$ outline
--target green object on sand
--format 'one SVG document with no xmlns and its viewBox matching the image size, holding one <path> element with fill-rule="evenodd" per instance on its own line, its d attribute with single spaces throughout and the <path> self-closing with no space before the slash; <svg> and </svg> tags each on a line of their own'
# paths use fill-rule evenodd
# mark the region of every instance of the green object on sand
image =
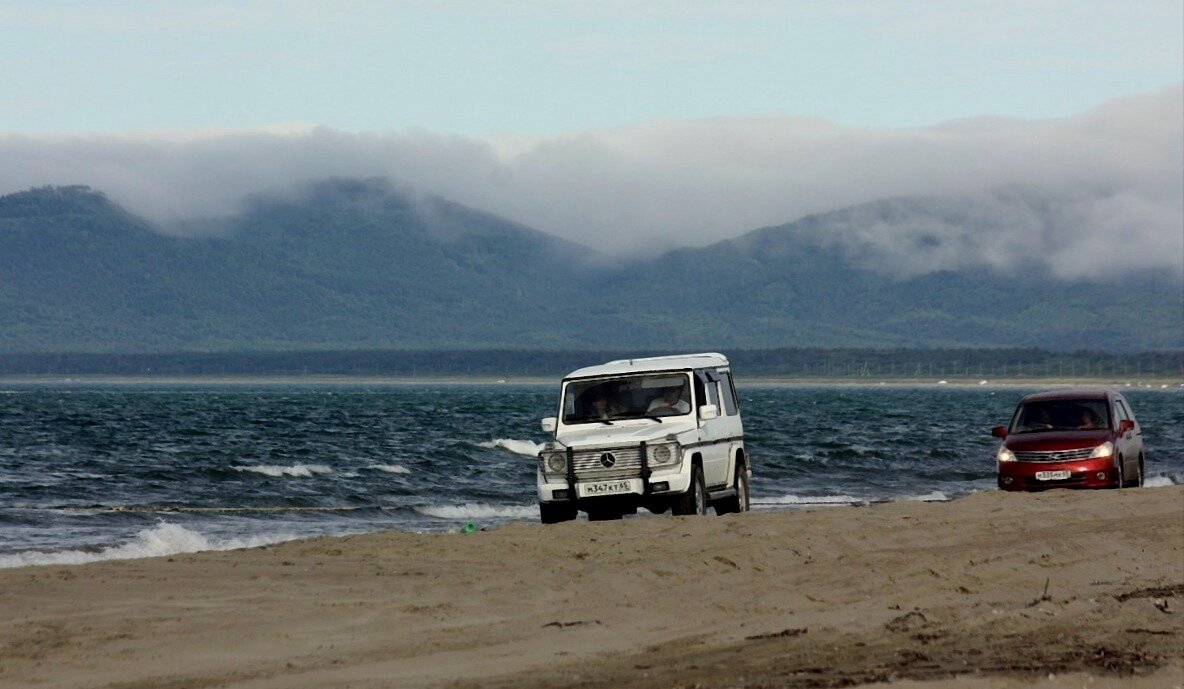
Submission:
<svg viewBox="0 0 1184 689">
<path fill-rule="evenodd" d="M 460 529 L 460 533 L 471 533 L 476 531 L 477 529 L 476 525 L 472 522 L 466 522 Z"/>
</svg>

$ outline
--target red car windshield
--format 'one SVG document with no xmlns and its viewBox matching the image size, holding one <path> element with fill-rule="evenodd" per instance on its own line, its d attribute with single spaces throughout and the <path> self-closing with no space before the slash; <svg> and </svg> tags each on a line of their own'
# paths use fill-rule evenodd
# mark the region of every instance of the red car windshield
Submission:
<svg viewBox="0 0 1184 689">
<path fill-rule="evenodd" d="M 1108 429 L 1110 425 L 1106 402 L 1102 400 L 1054 400 L 1030 402 L 1021 405 L 1014 416 L 1009 433 L 1029 433 L 1049 431 L 1084 430 Z"/>
</svg>

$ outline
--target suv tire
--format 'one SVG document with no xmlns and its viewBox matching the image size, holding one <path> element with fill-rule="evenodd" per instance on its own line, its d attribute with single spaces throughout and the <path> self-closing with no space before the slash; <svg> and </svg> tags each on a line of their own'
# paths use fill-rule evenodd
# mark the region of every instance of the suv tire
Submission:
<svg viewBox="0 0 1184 689">
<path fill-rule="evenodd" d="M 738 462 L 736 468 L 734 482 L 735 496 L 723 499 L 715 504 L 717 515 L 749 511 L 748 477 L 746 468 L 743 462 Z"/>
<path fill-rule="evenodd" d="M 573 505 L 562 503 L 541 503 L 540 501 L 539 505 L 541 521 L 544 524 L 552 524 L 574 520 L 577 515 L 577 510 Z"/>
<path fill-rule="evenodd" d="M 695 465 L 692 469 L 691 484 L 686 492 L 676 497 L 672 506 L 672 513 L 679 516 L 688 515 L 702 515 L 706 513 L 707 501 L 707 495 L 701 467 Z"/>
</svg>

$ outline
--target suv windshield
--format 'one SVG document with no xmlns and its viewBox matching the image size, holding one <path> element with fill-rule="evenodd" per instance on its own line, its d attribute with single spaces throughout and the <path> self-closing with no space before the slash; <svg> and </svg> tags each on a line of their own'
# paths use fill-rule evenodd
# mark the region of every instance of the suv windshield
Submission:
<svg viewBox="0 0 1184 689">
<path fill-rule="evenodd" d="M 566 385 L 563 406 L 563 424 L 600 423 L 610 423 L 615 420 L 685 415 L 691 412 L 689 380 L 688 374 L 680 372 L 637 375 L 574 381 Z"/>
<path fill-rule="evenodd" d="M 1109 425 L 1106 402 L 1102 400 L 1057 400 L 1025 403 L 1017 410 L 1009 433 L 1023 433 L 1049 431 L 1108 429 Z"/>
</svg>

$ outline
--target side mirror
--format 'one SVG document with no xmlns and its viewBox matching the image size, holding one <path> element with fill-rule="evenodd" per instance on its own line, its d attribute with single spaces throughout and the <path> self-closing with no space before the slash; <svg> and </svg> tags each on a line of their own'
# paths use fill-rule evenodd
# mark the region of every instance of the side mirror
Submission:
<svg viewBox="0 0 1184 689">
<path fill-rule="evenodd" d="M 991 435 L 997 438 L 1004 439 L 1007 435 L 1007 430 L 1005 426 L 996 426 L 991 429 Z"/>
<path fill-rule="evenodd" d="M 702 420 L 710 420 L 718 418 L 719 412 L 717 405 L 704 405 L 699 408 L 699 415 Z"/>
<path fill-rule="evenodd" d="M 548 417 L 541 420 L 541 427 L 544 432 L 551 433 L 555 432 L 557 425 L 557 417 Z"/>
<path fill-rule="evenodd" d="M 1135 426 L 1134 421 L 1129 419 L 1124 419 L 1120 421 L 1118 429 L 1118 433 L 1120 436 L 1124 435 L 1128 432 L 1133 430 Z"/>
</svg>

